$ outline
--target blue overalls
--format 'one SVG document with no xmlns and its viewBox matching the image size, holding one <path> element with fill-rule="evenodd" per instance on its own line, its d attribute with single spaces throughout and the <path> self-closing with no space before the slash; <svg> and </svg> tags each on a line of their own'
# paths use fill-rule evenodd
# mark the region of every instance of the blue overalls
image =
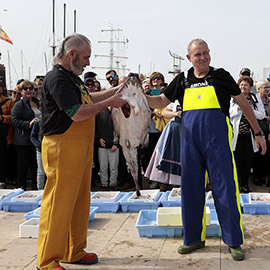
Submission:
<svg viewBox="0 0 270 270">
<path fill-rule="evenodd" d="M 237 175 L 235 163 L 231 145 L 231 141 L 233 134 L 229 119 L 222 111 L 215 92 L 214 86 L 205 84 L 199 84 L 192 88 L 186 87 L 183 102 L 181 148 L 182 176 L 182 211 L 184 238 L 184 245 L 191 245 L 201 241 L 205 241 L 206 231 L 205 206 L 205 189 L 207 181 L 206 172 L 207 171 L 212 187 L 212 191 L 222 233 L 224 243 L 230 246 L 238 246 L 242 244 L 244 240 Z"/>
</svg>

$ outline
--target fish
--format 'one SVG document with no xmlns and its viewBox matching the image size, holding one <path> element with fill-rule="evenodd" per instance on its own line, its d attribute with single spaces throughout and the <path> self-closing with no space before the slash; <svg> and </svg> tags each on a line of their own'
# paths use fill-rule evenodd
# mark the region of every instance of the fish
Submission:
<svg viewBox="0 0 270 270">
<path fill-rule="evenodd" d="M 137 74 L 130 74 L 126 80 L 116 93 L 122 93 L 122 98 L 128 102 L 120 108 L 112 108 L 112 118 L 114 125 L 115 136 L 119 138 L 119 143 L 122 147 L 127 166 L 133 178 L 135 184 L 137 196 L 140 196 L 140 188 L 138 182 L 138 167 L 137 150 L 139 146 L 143 147 L 147 147 L 149 140 L 148 128 L 151 120 L 151 111 L 149 107 L 147 99 Z"/>
</svg>

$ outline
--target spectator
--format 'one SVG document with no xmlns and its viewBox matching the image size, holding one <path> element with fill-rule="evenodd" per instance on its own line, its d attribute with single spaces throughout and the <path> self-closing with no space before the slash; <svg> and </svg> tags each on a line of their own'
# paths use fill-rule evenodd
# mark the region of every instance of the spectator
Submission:
<svg viewBox="0 0 270 270">
<path fill-rule="evenodd" d="M 97 139 L 99 142 L 98 156 L 99 158 L 100 170 L 101 190 L 116 190 L 118 173 L 119 155 L 118 141 L 114 141 L 114 128 L 111 113 L 111 107 L 105 109 L 96 115 L 96 129 Z M 108 169 L 111 175 L 108 178 Z"/>
<path fill-rule="evenodd" d="M 40 116 L 39 116 L 37 121 L 34 124 L 30 135 L 30 139 L 33 144 L 36 148 L 37 169 L 37 189 L 39 190 L 43 190 L 44 188 L 46 177 L 46 175 L 44 171 L 42 160 L 41 149 L 41 145 L 43 137 L 42 133 L 41 132 L 42 117 Z"/>
<path fill-rule="evenodd" d="M 241 78 L 243 76 L 247 76 L 251 78 L 252 80 L 251 72 L 252 71 L 248 68 L 245 67 L 241 69 L 239 74 L 239 78 Z M 250 93 L 251 92 L 255 94 L 257 93 L 256 87 L 253 85 L 252 85 Z"/>
<path fill-rule="evenodd" d="M 31 171 L 32 185 L 32 189 L 35 190 L 37 189 L 37 183 L 36 179 L 37 173 L 37 164 L 35 147 L 30 140 L 30 136 L 31 130 L 34 124 L 37 120 L 38 115 L 35 115 L 35 111 L 31 108 L 31 102 L 34 89 L 34 83 L 27 80 L 20 82 L 19 86 L 21 90 L 22 95 L 22 99 L 16 102 L 12 110 L 12 124 L 15 128 L 14 139 L 14 144 L 16 149 L 17 159 L 17 185 L 25 190 L 27 186 L 27 182 L 28 168 L 30 167 Z M 39 113 L 40 116 L 40 110 Z"/>
<path fill-rule="evenodd" d="M 87 78 L 84 80 L 84 84 L 87 89 L 89 93 L 92 93 L 96 91 L 95 80 L 92 78 Z"/>
<path fill-rule="evenodd" d="M 96 78 L 97 74 L 95 72 L 91 71 L 87 72 L 84 74 L 84 80 L 87 80 L 85 79 L 90 78 L 94 80 L 95 82 L 96 80 Z"/>
<path fill-rule="evenodd" d="M 17 85 L 13 91 L 12 94 L 12 99 L 14 103 L 21 99 L 22 95 L 21 93 L 21 89 L 19 85 Z"/>
<path fill-rule="evenodd" d="M 44 77 L 43 75 L 39 75 L 35 77 L 34 82 L 37 86 L 38 87 L 37 91 L 37 95 L 36 97 L 39 102 L 40 102 L 41 98 L 41 94 L 42 86 L 44 81 Z"/>
<path fill-rule="evenodd" d="M 164 120 L 164 119 L 162 115 L 162 109 L 156 109 L 152 110 L 152 116 L 149 128 L 149 142 L 148 146 L 144 151 L 142 163 L 143 169 L 145 172 L 147 168 L 153 153 L 162 131 L 166 124 L 161 121 Z M 160 95 L 161 92 L 160 89 L 162 86 L 164 82 L 164 76 L 159 72 L 153 72 L 150 77 L 150 90 L 146 92 L 146 96 L 147 95 L 153 96 Z M 156 188 L 157 186 L 155 182 L 151 185 L 151 188 Z"/>
<path fill-rule="evenodd" d="M 145 174 L 146 177 L 156 182 L 160 182 L 160 191 L 165 191 L 171 188 L 169 186 L 181 186 L 181 174 L 180 151 L 180 139 L 179 141 L 181 130 L 181 116 L 182 112 L 178 101 L 173 102 L 175 103 L 171 103 L 163 110 L 163 116 L 171 120 L 165 128 L 162 133 L 159 139 L 146 171 Z"/>
<path fill-rule="evenodd" d="M 9 155 L 9 149 L 12 148 L 13 140 L 13 129 L 11 125 L 11 112 L 14 105 L 14 104 L 12 100 L 2 95 L 5 93 L 6 86 L 5 88 L 4 82 L 0 79 L 0 185 L 3 189 L 6 185 L 6 181 L 9 177 L 10 169 L 9 171 L 10 166 L 8 157 Z"/>
<path fill-rule="evenodd" d="M 105 74 L 106 76 L 106 78 L 109 83 L 112 87 L 114 87 L 118 86 L 119 82 L 119 78 L 115 70 L 110 70 Z"/>
<path fill-rule="evenodd" d="M 100 82 L 96 80 L 95 83 L 95 92 L 97 92 L 101 91 L 101 86 Z"/>
<path fill-rule="evenodd" d="M 144 74 L 140 73 L 138 75 L 141 85 L 145 79 L 145 78 Z"/>
<path fill-rule="evenodd" d="M 232 148 L 234 152 L 235 160 L 237 169 L 238 177 L 240 188 L 240 192 L 246 193 L 250 192 L 249 185 L 249 179 L 253 162 L 254 156 L 254 152 L 257 152 L 258 150 L 252 130 L 252 129 L 247 119 L 243 113 L 240 106 L 232 99 L 230 105 L 230 118 L 233 126 L 234 134 L 232 141 Z M 256 94 L 251 93 L 251 88 L 253 84 L 253 80 L 248 76 L 243 76 L 238 80 L 238 84 L 243 95 L 247 99 L 253 110 L 257 119 L 261 119 L 265 118 L 265 111 L 260 97 Z"/>
<path fill-rule="evenodd" d="M 148 92 L 149 94 L 150 88 L 150 79 L 146 79 L 142 82 L 142 86 L 143 88 L 145 93 Z"/>
<path fill-rule="evenodd" d="M 258 120 L 260 126 L 264 133 L 267 145 L 267 151 L 265 155 L 261 155 L 261 149 L 254 154 L 253 171 L 253 184 L 261 186 L 264 182 L 264 177 L 265 179 L 266 185 L 269 186 L 270 174 L 270 170 L 269 166 L 270 160 L 270 147 L 268 138 L 269 138 L 270 111 L 270 99 L 268 96 L 270 88 L 269 86 L 269 82 L 266 80 L 261 80 L 256 83 L 256 87 L 259 95 L 263 103 L 266 114 L 266 117 L 262 120 Z"/>
</svg>

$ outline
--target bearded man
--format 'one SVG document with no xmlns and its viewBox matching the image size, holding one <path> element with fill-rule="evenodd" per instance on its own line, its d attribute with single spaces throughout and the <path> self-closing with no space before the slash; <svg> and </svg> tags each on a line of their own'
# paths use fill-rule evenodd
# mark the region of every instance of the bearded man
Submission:
<svg viewBox="0 0 270 270">
<path fill-rule="evenodd" d="M 79 34 L 75 34 L 66 38 L 63 42 L 59 52 L 55 58 L 53 69 L 46 75 L 42 88 L 42 132 L 44 136 L 42 143 L 42 157 L 44 169 L 47 176 L 47 180 L 42 199 L 39 229 L 37 260 L 37 269 L 48 270 L 65 270 L 59 262 L 82 264 L 93 264 L 98 262 L 98 256 L 93 253 L 88 253 L 84 250 L 87 242 L 87 232 L 90 204 L 91 171 L 92 165 L 95 115 L 109 106 L 114 107 L 120 107 L 127 102 L 121 99 L 121 94 L 115 94 L 118 88 L 112 88 L 108 90 L 89 94 L 84 86 L 83 81 L 78 77 L 83 71 L 85 67 L 90 65 L 91 48 L 89 39 Z"/>
</svg>

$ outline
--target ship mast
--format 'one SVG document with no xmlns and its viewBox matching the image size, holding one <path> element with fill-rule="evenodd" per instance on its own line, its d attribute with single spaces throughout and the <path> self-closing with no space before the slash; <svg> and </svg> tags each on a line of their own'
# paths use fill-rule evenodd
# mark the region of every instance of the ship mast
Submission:
<svg viewBox="0 0 270 270">
<path fill-rule="evenodd" d="M 119 40 L 119 32 L 124 30 L 122 29 L 118 29 L 120 28 L 114 29 L 112 25 L 110 29 L 104 29 L 100 31 L 103 32 L 110 32 L 110 40 L 108 41 L 98 41 L 98 43 L 106 43 L 110 44 L 110 51 L 109 55 L 105 55 L 97 54 L 93 56 L 98 57 L 104 57 L 109 58 L 109 66 L 105 67 L 99 66 L 101 67 L 91 67 L 94 69 L 104 69 L 108 70 L 115 69 L 119 75 L 120 70 L 121 72 L 122 70 L 122 74 L 125 75 L 125 71 L 131 70 L 127 68 L 126 69 L 126 65 L 122 64 L 122 67 L 120 67 L 121 59 L 128 59 L 128 57 L 124 56 L 115 55 L 114 48 L 114 44 L 126 44 L 126 42 L 124 39 L 123 41 Z M 114 37 L 114 32 L 118 32 L 118 40 L 115 40 Z"/>
<path fill-rule="evenodd" d="M 53 0 L 53 15 L 52 13 L 53 17 L 53 26 L 52 24 L 53 28 L 53 43 L 51 47 L 52 47 L 53 53 L 53 58 L 55 55 L 56 46 L 55 43 L 55 0 Z"/>
</svg>

